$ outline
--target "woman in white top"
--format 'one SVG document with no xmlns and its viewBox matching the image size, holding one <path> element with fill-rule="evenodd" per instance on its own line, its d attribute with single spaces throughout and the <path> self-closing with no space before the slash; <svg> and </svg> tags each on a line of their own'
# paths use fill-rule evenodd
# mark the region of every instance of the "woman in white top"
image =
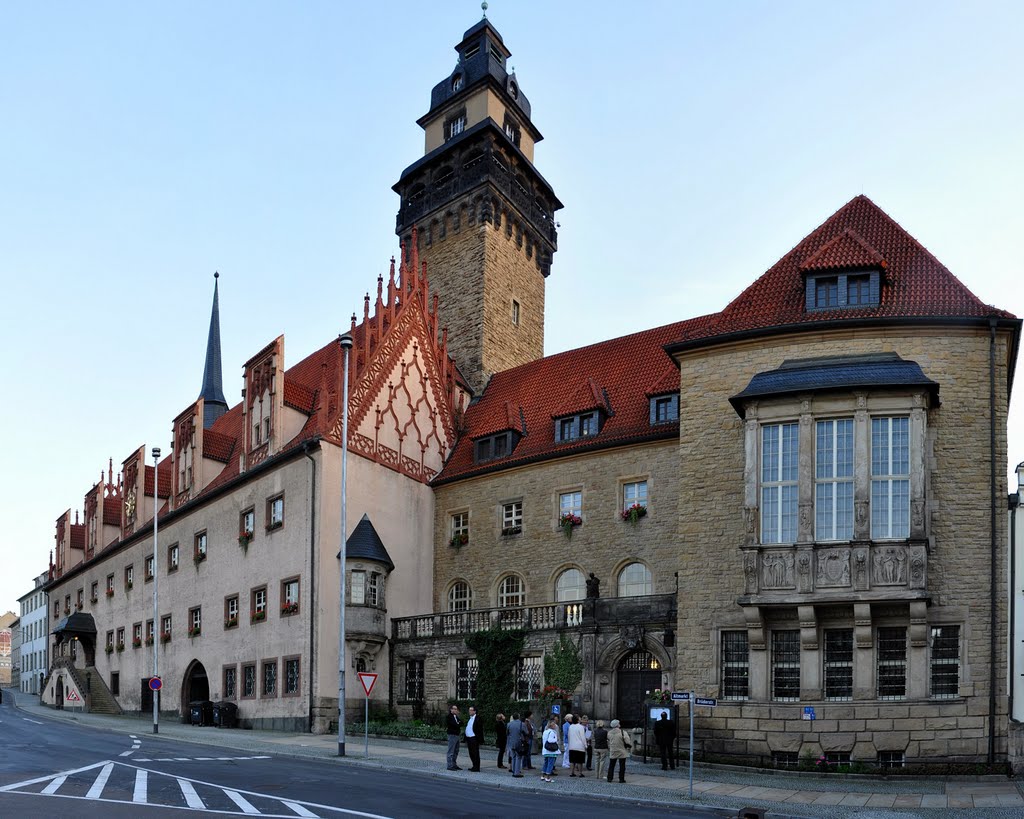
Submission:
<svg viewBox="0 0 1024 819">
<path fill-rule="evenodd" d="M 571 770 L 570 777 L 584 777 L 583 768 L 586 758 L 586 729 L 579 721 L 579 716 L 573 716 L 568 732 L 568 745 Z"/>
<path fill-rule="evenodd" d="M 543 733 L 542 740 L 543 767 L 541 777 L 542 781 L 549 782 L 553 782 L 552 776 L 557 758 L 559 754 L 558 731 L 558 724 L 557 720 L 552 718 L 548 723 L 546 729 Z"/>
</svg>

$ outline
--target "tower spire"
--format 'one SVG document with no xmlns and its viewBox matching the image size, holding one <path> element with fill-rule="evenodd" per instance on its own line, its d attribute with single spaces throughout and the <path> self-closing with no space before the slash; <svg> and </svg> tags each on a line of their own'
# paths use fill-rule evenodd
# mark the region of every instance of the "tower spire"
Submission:
<svg viewBox="0 0 1024 819">
<path fill-rule="evenodd" d="M 202 387 L 199 398 L 204 399 L 203 428 L 210 428 L 218 418 L 226 412 L 228 407 L 223 393 L 222 382 L 222 367 L 219 312 L 219 293 L 218 286 L 219 272 L 214 272 L 215 285 Z"/>
</svg>

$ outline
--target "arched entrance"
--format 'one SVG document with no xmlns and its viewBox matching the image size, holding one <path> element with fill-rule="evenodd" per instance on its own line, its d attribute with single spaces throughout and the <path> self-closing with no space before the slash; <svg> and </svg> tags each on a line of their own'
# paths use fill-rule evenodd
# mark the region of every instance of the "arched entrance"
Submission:
<svg viewBox="0 0 1024 819">
<path fill-rule="evenodd" d="M 193 660 L 186 669 L 181 689 L 182 701 L 181 713 L 186 720 L 190 712 L 190 703 L 197 701 L 205 701 L 210 699 L 210 691 L 209 682 L 206 670 L 202 663 L 197 660 Z"/>
<path fill-rule="evenodd" d="M 64 695 L 63 676 L 58 674 L 56 678 L 55 687 L 55 705 L 56 709 L 63 709 Z"/>
<path fill-rule="evenodd" d="M 646 698 L 646 692 L 660 688 L 662 679 L 661 666 L 658 660 L 651 652 L 640 649 L 627 654 L 620 662 L 617 670 L 616 687 L 616 715 L 625 729 L 643 725 L 644 710 L 643 705 Z"/>
</svg>

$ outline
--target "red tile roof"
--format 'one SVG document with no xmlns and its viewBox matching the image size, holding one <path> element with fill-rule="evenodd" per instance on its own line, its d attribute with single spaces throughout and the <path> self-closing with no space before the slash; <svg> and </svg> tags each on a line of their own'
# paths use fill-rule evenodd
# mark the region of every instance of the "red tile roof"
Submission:
<svg viewBox="0 0 1024 819">
<path fill-rule="evenodd" d="M 203 457 L 210 458 L 225 463 L 229 461 L 236 443 L 236 438 L 216 430 L 216 424 L 211 428 L 203 431 Z"/>
<path fill-rule="evenodd" d="M 173 458 L 169 455 L 159 462 L 159 498 L 170 498 L 172 483 Z M 144 495 L 149 496 L 153 496 L 153 465 L 145 465 L 144 484 Z"/>
<path fill-rule="evenodd" d="M 79 549 L 84 550 L 86 543 L 86 528 L 84 524 L 71 524 L 70 529 L 70 547 L 74 549 Z"/>
<path fill-rule="evenodd" d="M 103 524 L 110 525 L 121 527 L 121 500 L 117 497 L 105 497 L 103 501 Z"/>
<path fill-rule="evenodd" d="M 285 383 L 283 400 L 284 404 L 306 414 L 311 414 L 313 407 L 313 402 L 316 390 L 300 383 L 294 379 L 290 380 L 286 378 Z"/>
<path fill-rule="evenodd" d="M 865 242 L 852 228 L 848 228 L 824 244 L 800 265 L 800 269 L 806 271 L 823 271 L 839 269 L 878 268 L 886 268 L 887 264 L 880 253 Z"/>
</svg>

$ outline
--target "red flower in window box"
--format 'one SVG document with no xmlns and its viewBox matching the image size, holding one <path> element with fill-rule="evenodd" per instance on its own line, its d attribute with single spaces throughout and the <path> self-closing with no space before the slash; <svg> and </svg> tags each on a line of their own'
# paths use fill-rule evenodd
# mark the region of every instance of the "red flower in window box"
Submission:
<svg viewBox="0 0 1024 819">
<path fill-rule="evenodd" d="M 142 642 L 141 638 L 135 637 L 132 640 L 132 647 L 136 649 L 142 646 Z"/>
<path fill-rule="evenodd" d="M 108 598 L 113 596 L 114 595 L 114 591 L 111 587 L 106 590 L 106 595 Z"/>
<path fill-rule="evenodd" d="M 152 646 L 154 641 L 152 636 L 149 636 L 145 638 L 145 645 L 148 646 Z"/>
<path fill-rule="evenodd" d="M 253 539 L 254 533 L 248 530 L 243 530 L 238 537 L 238 542 L 245 552 Z"/>
<path fill-rule="evenodd" d="M 160 638 L 162 643 L 168 643 L 171 639 L 171 632 L 162 632 Z"/>
<path fill-rule="evenodd" d="M 558 524 L 567 538 L 571 538 L 573 529 L 578 526 L 582 525 L 583 521 L 581 517 L 572 513 L 563 513 L 559 519 Z"/>
<path fill-rule="evenodd" d="M 260 622 L 266 620 L 266 612 L 267 611 L 263 610 L 252 612 L 251 619 L 252 622 Z"/>
<path fill-rule="evenodd" d="M 238 617 L 230 617 L 225 619 L 224 624 L 225 629 L 237 627 L 238 623 Z"/>
<path fill-rule="evenodd" d="M 299 609 L 299 602 L 285 603 L 281 608 L 281 615 L 289 615 L 293 614 L 298 613 Z"/>
<path fill-rule="evenodd" d="M 193 626 L 188 629 L 188 635 L 191 639 L 201 634 L 201 626 Z"/>
<path fill-rule="evenodd" d="M 647 508 L 645 505 L 638 503 L 634 503 L 622 512 L 621 515 L 623 520 L 635 525 L 637 521 L 647 515 Z"/>
<path fill-rule="evenodd" d="M 469 537 L 468 533 L 459 533 L 454 535 L 453 535 L 449 542 L 449 547 L 457 548 L 466 545 L 469 541 Z"/>
</svg>

